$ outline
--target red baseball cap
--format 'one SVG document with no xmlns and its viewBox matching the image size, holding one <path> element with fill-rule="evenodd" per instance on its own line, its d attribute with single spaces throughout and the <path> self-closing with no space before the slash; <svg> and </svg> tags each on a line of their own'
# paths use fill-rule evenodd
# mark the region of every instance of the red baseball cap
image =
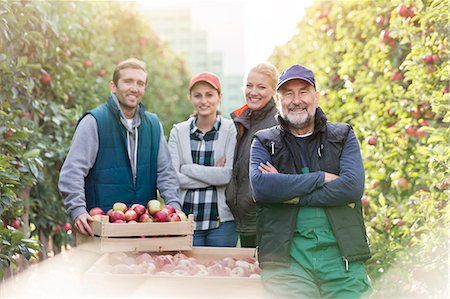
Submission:
<svg viewBox="0 0 450 299">
<path fill-rule="evenodd" d="M 221 90 L 220 81 L 218 77 L 214 74 L 210 72 L 202 72 L 193 76 L 190 81 L 189 86 L 189 90 L 191 90 L 193 86 L 197 83 L 202 81 L 206 82 L 215 88 L 220 94 Z"/>
</svg>

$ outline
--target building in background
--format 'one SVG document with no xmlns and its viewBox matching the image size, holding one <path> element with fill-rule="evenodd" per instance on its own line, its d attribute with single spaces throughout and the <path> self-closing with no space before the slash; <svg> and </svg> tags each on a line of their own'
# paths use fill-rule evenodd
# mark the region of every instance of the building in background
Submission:
<svg viewBox="0 0 450 299">
<path fill-rule="evenodd" d="M 242 88 L 242 81 L 245 71 L 245 54 L 243 29 L 243 13 L 234 13 L 242 18 L 233 18 L 232 22 L 217 10 L 212 7 L 209 11 L 204 5 L 199 9 L 194 6 L 186 7 L 147 7 L 145 13 L 153 29 L 161 38 L 169 43 L 173 50 L 184 58 L 188 68 L 192 74 L 204 71 L 210 71 L 216 73 L 221 79 L 223 93 L 222 110 L 224 116 L 228 117 L 230 112 L 244 103 Z M 209 19 L 203 15 L 207 12 Z M 201 17 L 195 16 L 201 13 Z"/>
</svg>

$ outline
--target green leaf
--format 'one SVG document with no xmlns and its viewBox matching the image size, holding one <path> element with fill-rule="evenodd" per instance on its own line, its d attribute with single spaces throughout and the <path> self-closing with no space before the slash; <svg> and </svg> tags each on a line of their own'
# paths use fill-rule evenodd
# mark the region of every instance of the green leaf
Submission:
<svg viewBox="0 0 450 299">
<path fill-rule="evenodd" d="M 29 159 L 37 157 L 40 155 L 40 149 L 32 149 L 34 150 L 27 151 L 27 152 L 23 154 L 23 158 L 25 159 Z"/>
</svg>

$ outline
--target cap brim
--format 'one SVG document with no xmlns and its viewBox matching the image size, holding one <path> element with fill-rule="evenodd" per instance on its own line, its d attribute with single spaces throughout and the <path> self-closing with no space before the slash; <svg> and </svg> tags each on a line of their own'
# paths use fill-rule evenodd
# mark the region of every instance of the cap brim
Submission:
<svg viewBox="0 0 450 299">
<path fill-rule="evenodd" d="M 291 80 L 298 79 L 302 80 L 308 83 L 314 87 L 315 89 L 315 84 L 308 79 L 301 77 L 290 77 L 292 78 L 288 78 L 278 83 L 276 88 L 277 92 L 281 86 L 287 82 Z"/>
</svg>

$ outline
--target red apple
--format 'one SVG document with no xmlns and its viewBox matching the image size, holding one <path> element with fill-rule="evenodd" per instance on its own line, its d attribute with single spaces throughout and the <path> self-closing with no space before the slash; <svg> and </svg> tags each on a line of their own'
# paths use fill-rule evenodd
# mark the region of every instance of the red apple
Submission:
<svg viewBox="0 0 450 299">
<path fill-rule="evenodd" d="M 398 6 L 397 11 L 398 15 L 403 18 L 408 18 L 410 15 L 410 11 L 408 7 L 406 5 L 402 4 Z"/>
<path fill-rule="evenodd" d="M 402 226 L 403 224 L 404 226 L 404 222 L 401 218 L 397 218 L 393 220 L 392 224 L 398 227 Z"/>
<path fill-rule="evenodd" d="M 408 189 L 409 185 L 409 183 L 407 179 L 403 177 L 401 177 L 395 181 L 395 184 L 397 188 L 401 190 L 405 190 Z"/>
<path fill-rule="evenodd" d="M 421 127 L 422 128 L 418 128 L 415 133 L 415 137 L 418 138 L 422 138 L 427 136 L 427 132 Z"/>
<path fill-rule="evenodd" d="M 90 217 L 91 216 L 98 215 L 103 215 L 105 214 L 102 209 L 98 207 L 96 207 L 92 208 L 89 212 Z"/>
<path fill-rule="evenodd" d="M 115 202 L 112 208 L 115 211 L 122 211 L 124 214 L 128 209 L 125 203 L 120 202 L 116 202 L 116 204 Z"/>
<path fill-rule="evenodd" d="M 170 215 L 171 214 L 176 212 L 175 208 L 169 205 L 164 205 L 162 209 L 162 211 L 164 211 L 168 214 Z"/>
<path fill-rule="evenodd" d="M 40 83 L 45 86 L 49 86 L 50 85 L 52 80 L 50 75 L 47 73 L 45 73 L 41 75 L 40 79 Z"/>
<path fill-rule="evenodd" d="M 420 110 L 419 109 L 415 109 L 415 108 L 410 111 L 411 116 L 415 119 L 419 119 L 420 118 L 422 114 Z"/>
<path fill-rule="evenodd" d="M 54 232 L 57 236 L 58 235 L 61 233 L 61 226 L 58 224 L 56 224 L 54 228 Z"/>
<path fill-rule="evenodd" d="M 361 203 L 363 207 L 365 207 L 369 205 L 369 201 L 367 196 L 368 195 L 364 194 L 361 199 Z"/>
<path fill-rule="evenodd" d="M 372 180 L 371 184 L 373 189 L 376 189 L 377 188 L 379 184 L 379 180 L 375 179 L 373 180 Z"/>
<path fill-rule="evenodd" d="M 415 136 L 416 132 L 416 130 L 413 125 L 410 124 L 405 126 L 405 131 L 408 135 L 413 136 Z"/>
<path fill-rule="evenodd" d="M 153 217 L 155 222 L 167 222 L 169 221 L 169 217 L 168 214 L 162 211 L 159 211 L 154 214 L 153 213 Z"/>
<path fill-rule="evenodd" d="M 169 222 L 177 222 L 181 221 L 181 219 L 179 215 L 175 212 L 170 214 L 169 215 Z"/>
<path fill-rule="evenodd" d="M 138 217 L 142 215 L 147 212 L 147 210 L 145 206 L 141 204 L 133 204 L 130 208 L 130 209 L 135 211 L 137 213 Z"/>
<path fill-rule="evenodd" d="M 124 213 L 125 217 L 125 220 L 128 222 L 132 221 L 136 221 L 138 219 L 138 215 L 134 210 L 130 209 L 128 210 Z"/>
<path fill-rule="evenodd" d="M 111 217 L 111 215 L 113 211 L 113 209 L 109 209 L 106 214 L 108 217 Z"/>
<path fill-rule="evenodd" d="M 148 212 L 152 215 L 162 210 L 162 205 L 160 201 L 155 199 L 148 201 L 147 206 Z"/>
<path fill-rule="evenodd" d="M 10 226 L 11 226 L 16 229 L 18 229 L 22 226 L 22 222 L 20 218 L 15 218 L 11 221 Z"/>
<path fill-rule="evenodd" d="M 152 222 L 154 221 L 153 216 L 149 215 L 151 214 L 145 213 L 143 214 L 139 217 L 138 222 Z"/>
<path fill-rule="evenodd" d="M 404 79 L 403 74 L 399 71 L 393 71 L 391 77 L 389 78 L 393 81 L 402 81 Z"/>
<path fill-rule="evenodd" d="M 385 22 L 384 16 L 382 15 L 378 16 L 376 19 L 376 23 L 379 27 L 383 27 Z"/>
<path fill-rule="evenodd" d="M 17 131 L 13 128 L 8 128 L 4 133 L 3 135 L 5 139 L 8 139 L 13 137 L 16 132 Z"/>
<path fill-rule="evenodd" d="M 125 220 L 125 216 L 124 212 L 123 212 L 119 210 L 114 210 L 111 212 L 110 219 L 109 217 L 110 222 L 117 222 L 115 221 L 120 220 L 124 221 Z"/>
<path fill-rule="evenodd" d="M 188 220 L 186 215 L 183 211 L 179 210 L 176 210 L 176 212 L 180 217 L 181 221 L 185 222 L 186 221 Z"/>
<path fill-rule="evenodd" d="M 63 227 L 65 232 L 70 234 L 72 231 L 72 227 L 70 223 L 66 222 L 67 223 L 64 223 Z"/>
<path fill-rule="evenodd" d="M 83 61 L 83 65 L 85 69 L 86 68 L 87 69 L 92 67 L 93 65 L 93 64 L 92 60 L 88 59 L 87 59 Z"/>
<path fill-rule="evenodd" d="M 116 220 L 111 223 L 126 223 L 126 221 L 121 219 L 116 219 Z"/>
<path fill-rule="evenodd" d="M 434 60 L 432 55 L 431 54 L 427 54 L 423 56 L 423 60 L 426 64 L 430 64 L 434 63 Z"/>
<path fill-rule="evenodd" d="M 377 138 L 374 136 L 370 136 L 366 138 L 366 140 L 367 144 L 372 145 L 376 145 L 377 143 Z"/>
<path fill-rule="evenodd" d="M 101 77 L 104 77 L 106 73 L 105 69 L 102 68 L 98 70 L 97 75 Z"/>
</svg>

